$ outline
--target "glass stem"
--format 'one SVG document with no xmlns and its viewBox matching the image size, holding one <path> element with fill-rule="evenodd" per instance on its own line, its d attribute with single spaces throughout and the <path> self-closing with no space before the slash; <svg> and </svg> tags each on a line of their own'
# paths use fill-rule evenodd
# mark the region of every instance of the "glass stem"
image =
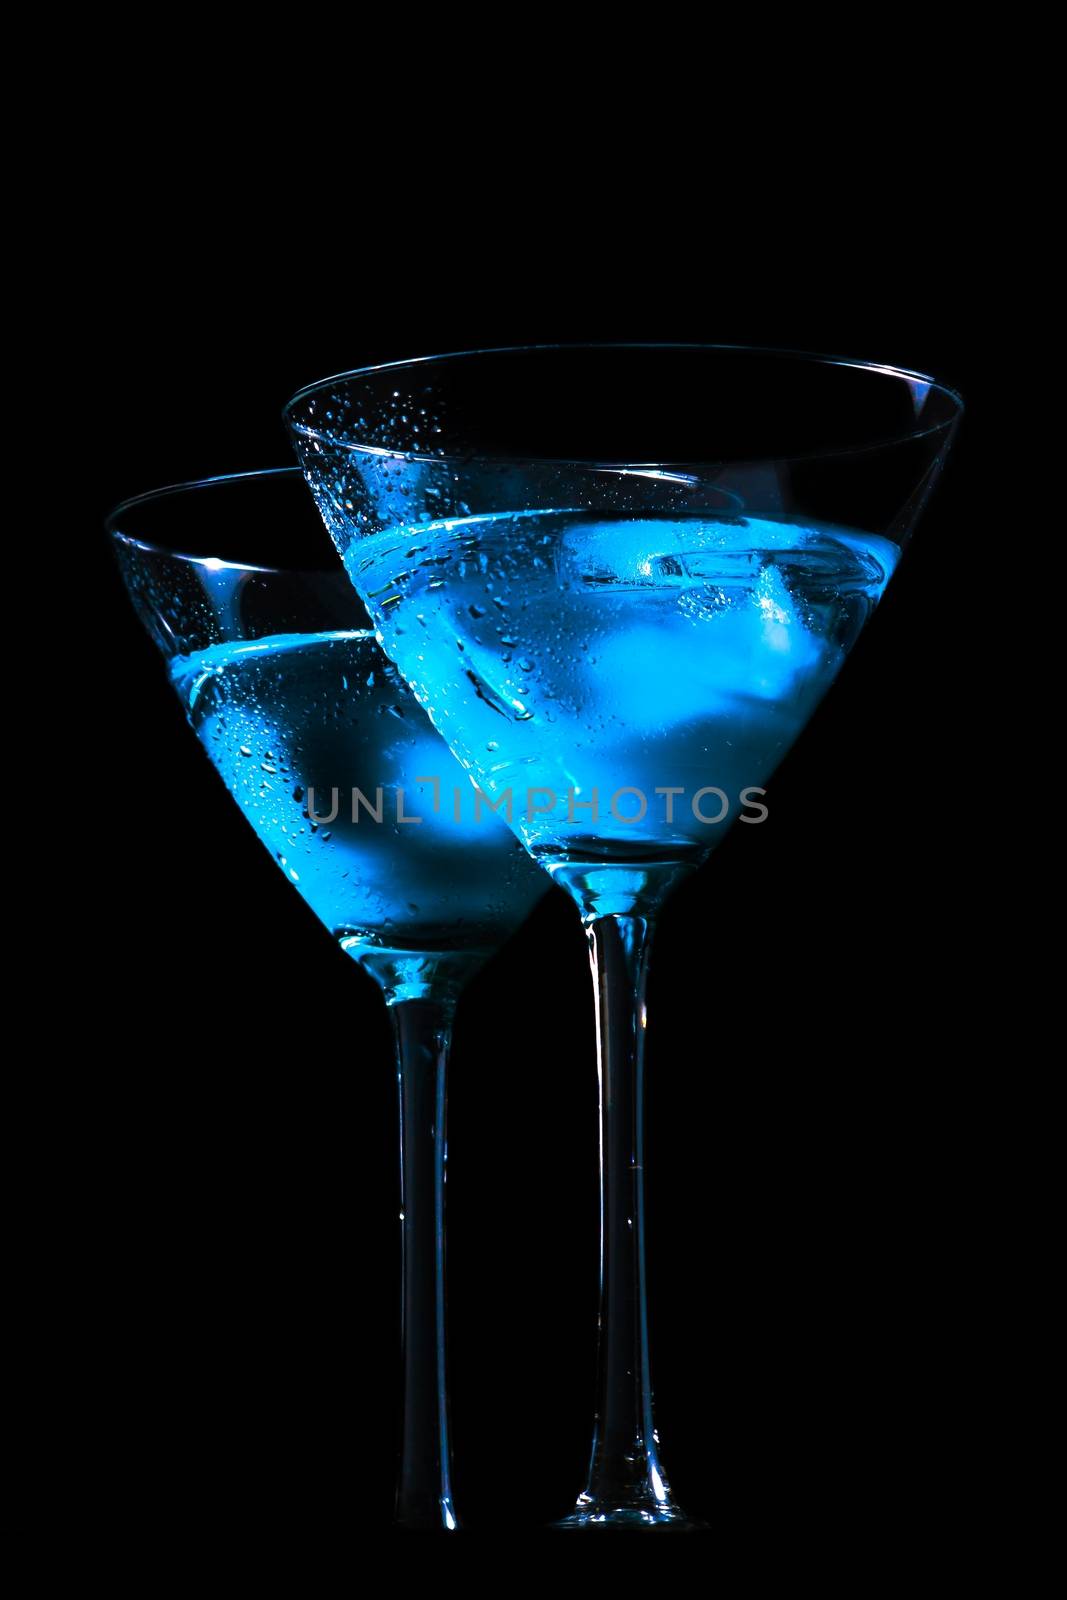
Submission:
<svg viewBox="0 0 1067 1600">
<path fill-rule="evenodd" d="M 587 925 L 595 992 L 599 1065 L 601 1223 L 600 1300 L 597 1412 L 588 1485 L 577 1503 L 580 1520 L 655 1522 L 676 1518 L 659 1460 L 652 1411 L 645 1281 L 644 1150 L 644 1095 L 645 989 L 651 928 L 647 916 L 601 915 Z"/>
<path fill-rule="evenodd" d="M 457 1526 L 452 1502 L 448 1396 L 446 1379 L 445 1286 L 446 1077 L 454 1005 L 452 1000 L 428 997 L 403 999 L 390 1006 L 396 1038 L 400 1117 L 402 1280 L 402 1355 L 403 1377 L 401 1451 L 396 1510 L 396 1523 L 407 1528 L 452 1530 Z"/>
</svg>

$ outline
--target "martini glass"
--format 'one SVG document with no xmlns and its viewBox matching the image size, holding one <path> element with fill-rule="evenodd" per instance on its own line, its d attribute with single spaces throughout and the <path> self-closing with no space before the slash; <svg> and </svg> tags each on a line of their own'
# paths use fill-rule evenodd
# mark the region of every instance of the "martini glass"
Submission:
<svg viewBox="0 0 1067 1600">
<path fill-rule="evenodd" d="M 588 933 L 598 1021 L 600 1102 L 601 1298 L 596 1418 L 589 1478 L 566 1527 L 675 1529 L 692 1526 L 671 1498 L 653 1422 L 645 1291 L 643 1097 L 649 936 L 666 894 L 711 853 L 733 821 L 760 822 L 765 783 L 827 690 L 882 594 L 944 457 L 961 408 L 958 396 L 928 377 L 888 367 L 781 352 L 703 346 L 576 346 L 472 352 L 344 374 L 306 388 L 287 406 L 286 421 L 317 504 L 387 650 L 455 754 L 533 855 L 576 902 Z"/>
<path fill-rule="evenodd" d="M 120 505 L 108 520 L 114 548 L 135 608 L 167 661 L 171 681 L 206 752 L 275 863 L 342 947 L 377 982 L 390 1009 L 396 1038 L 401 1140 L 403 1415 L 396 1521 L 403 1527 L 454 1530 L 445 1363 L 444 1238 L 446 1074 L 454 1006 L 465 981 L 522 921 L 545 890 L 545 879 L 489 809 L 475 816 L 475 792 L 369 631 L 365 614 L 310 504 L 297 468 L 222 478 L 160 491 Z M 272 566 L 219 558 L 249 549 Z"/>
</svg>

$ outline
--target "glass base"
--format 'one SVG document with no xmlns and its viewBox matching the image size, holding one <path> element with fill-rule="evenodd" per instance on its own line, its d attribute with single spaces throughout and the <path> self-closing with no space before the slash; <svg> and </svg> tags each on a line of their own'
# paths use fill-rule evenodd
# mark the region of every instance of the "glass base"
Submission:
<svg viewBox="0 0 1067 1600">
<path fill-rule="evenodd" d="M 458 1531 L 459 1527 L 450 1498 L 443 1496 L 427 1501 L 416 1500 L 396 1512 L 392 1526 L 394 1533 L 449 1534 Z"/>
<path fill-rule="evenodd" d="M 658 1507 L 654 1509 L 626 1507 L 590 1507 L 578 1509 L 569 1516 L 551 1524 L 553 1529 L 585 1529 L 632 1532 L 640 1531 L 689 1532 L 706 1529 L 708 1525 L 700 1520 L 688 1517 L 680 1508 L 673 1506 Z"/>
</svg>

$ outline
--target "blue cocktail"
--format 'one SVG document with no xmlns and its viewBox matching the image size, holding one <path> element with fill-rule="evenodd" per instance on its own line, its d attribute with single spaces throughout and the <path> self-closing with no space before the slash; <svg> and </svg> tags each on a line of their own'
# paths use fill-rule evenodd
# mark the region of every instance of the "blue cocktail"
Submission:
<svg viewBox="0 0 1067 1600">
<path fill-rule="evenodd" d="M 397 1501 L 397 1523 L 419 1529 L 454 1529 L 445 1355 L 444 1234 L 446 1072 L 454 1005 L 464 982 L 521 923 L 545 891 L 546 881 L 499 818 L 474 814 L 475 791 L 366 626 L 367 617 L 319 524 L 296 469 L 216 480 L 160 492 L 120 506 L 110 519 L 114 550 L 138 613 L 166 659 L 172 683 L 213 766 L 278 867 L 332 936 L 378 983 L 390 1008 L 396 1036 L 401 1122 L 403 1289 L 403 1423 Z M 227 559 L 247 549 L 257 561 Z M 209 554 L 186 554 L 193 543 Z"/>
<path fill-rule="evenodd" d="M 587 930 L 598 1012 L 602 1266 L 597 1416 L 589 1478 L 567 1527 L 680 1529 L 691 1526 L 670 1497 L 653 1424 L 645 1299 L 643 1101 L 647 955 L 651 926 L 668 890 L 709 855 L 732 821 L 761 821 L 764 785 L 828 689 L 882 594 L 943 461 L 962 407 L 956 394 L 924 375 L 872 364 L 728 347 L 630 345 L 478 351 L 344 374 L 305 389 L 286 408 L 289 430 L 325 523 L 389 653 L 482 795 L 576 902 Z"/>
</svg>

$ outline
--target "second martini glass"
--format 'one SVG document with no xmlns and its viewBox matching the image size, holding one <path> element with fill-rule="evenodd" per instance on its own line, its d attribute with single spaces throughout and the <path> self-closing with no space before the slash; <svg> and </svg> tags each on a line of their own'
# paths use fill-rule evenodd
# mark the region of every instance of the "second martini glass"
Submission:
<svg viewBox="0 0 1067 1600">
<path fill-rule="evenodd" d="M 465 981 L 522 921 L 545 890 L 545 880 L 491 812 L 474 816 L 475 793 L 365 625 L 366 617 L 293 468 L 184 485 L 126 502 L 109 521 L 117 559 L 138 613 L 166 659 L 174 687 L 209 758 L 277 865 L 341 946 L 376 980 L 390 1008 L 395 1030 L 400 1103 L 403 1273 L 403 1402 L 397 1521 L 404 1528 L 452 1530 L 457 1524 L 452 1496 L 445 1352 L 444 1248 L 446 1075 L 453 1009 Z M 254 551 L 257 565 L 222 557 Z"/>
<path fill-rule="evenodd" d="M 598 1019 L 601 1135 L 601 1314 L 597 1414 L 589 1477 L 570 1527 L 685 1527 L 664 1475 L 653 1423 L 645 1291 L 643 1085 L 648 947 L 656 913 L 673 884 L 703 861 L 734 819 L 760 821 L 764 784 L 809 719 L 883 592 L 947 448 L 961 406 L 955 394 L 922 375 L 864 363 L 715 346 L 581 346 L 474 352 L 346 374 L 305 389 L 287 407 L 288 426 L 323 517 L 390 654 L 452 749 L 540 862 L 576 901 L 588 932 Z"/>
</svg>

